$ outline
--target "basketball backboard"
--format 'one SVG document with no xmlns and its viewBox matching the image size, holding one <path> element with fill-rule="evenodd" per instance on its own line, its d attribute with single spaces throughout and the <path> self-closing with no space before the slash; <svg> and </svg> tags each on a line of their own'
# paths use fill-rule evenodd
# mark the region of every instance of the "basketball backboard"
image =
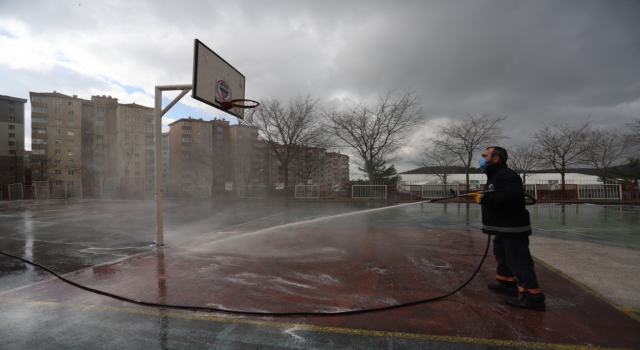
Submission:
<svg viewBox="0 0 640 350">
<path fill-rule="evenodd" d="M 233 108 L 226 110 L 221 107 L 221 103 L 233 100 L 245 98 L 245 77 L 241 73 L 199 40 L 195 38 L 194 45 L 193 80 L 192 96 L 193 98 L 226 112 L 240 119 L 244 117 L 244 109 L 240 108 Z"/>
</svg>

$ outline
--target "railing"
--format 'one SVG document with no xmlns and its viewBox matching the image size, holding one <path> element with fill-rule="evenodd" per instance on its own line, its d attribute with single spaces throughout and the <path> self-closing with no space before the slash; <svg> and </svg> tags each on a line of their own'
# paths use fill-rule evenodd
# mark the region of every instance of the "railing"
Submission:
<svg viewBox="0 0 640 350">
<path fill-rule="evenodd" d="M 296 185 L 295 188 L 295 198 L 301 199 L 308 198 L 315 198 L 315 199 L 319 198 L 320 194 L 319 185 Z"/>
<path fill-rule="evenodd" d="M 352 188 L 351 198 L 356 199 L 387 199 L 387 185 L 353 185 Z"/>
</svg>

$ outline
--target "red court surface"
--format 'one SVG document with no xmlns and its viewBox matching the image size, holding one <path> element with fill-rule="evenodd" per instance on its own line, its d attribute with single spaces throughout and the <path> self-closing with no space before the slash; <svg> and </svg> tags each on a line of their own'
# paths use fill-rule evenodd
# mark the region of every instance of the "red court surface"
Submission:
<svg viewBox="0 0 640 350">
<path fill-rule="evenodd" d="M 332 312 L 381 307 L 440 296 L 454 290 L 469 278 L 482 258 L 488 237 L 476 231 L 418 229 L 299 227 L 294 226 L 252 233 L 257 227 L 239 226 L 227 231 L 198 238 L 180 245 L 170 245 L 104 265 L 85 269 L 65 276 L 77 283 L 133 299 L 149 302 L 261 312 Z M 267 322 L 262 325 L 295 324 L 312 331 L 426 339 L 457 344 L 554 348 L 604 347 L 609 348 L 640 348 L 640 322 L 596 295 L 540 264 L 535 265 L 543 292 L 547 295 L 547 313 L 511 308 L 504 303 L 505 296 L 492 293 L 485 286 L 494 279 L 494 263 L 490 248 L 487 259 L 476 277 L 465 289 L 443 300 L 390 310 L 351 315 L 291 317 L 247 316 L 195 310 L 171 310 L 172 313 L 216 318 L 220 322 Z M 2 299 L 16 302 L 109 307 L 136 310 L 152 309 L 93 294 L 57 280 L 51 280 L 2 295 Z"/>
</svg>

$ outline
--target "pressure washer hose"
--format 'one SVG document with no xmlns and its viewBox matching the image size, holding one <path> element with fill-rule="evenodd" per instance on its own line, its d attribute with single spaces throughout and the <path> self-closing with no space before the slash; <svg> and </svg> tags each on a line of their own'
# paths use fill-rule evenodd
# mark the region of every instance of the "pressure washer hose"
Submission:
<svg viewBox="0 0 640 350">
<path fill-rule="evenodd" d="M 218 312 L 233 314 L 257 316 L 284 317 L 303 317 L 324 316 L 351 315 L 396 309 L 440 300 L 448 297 L 458 292 L 471 282 L 478 272 L 486 259 L 490 244 L 491 235 L 488 235 L 486 248 L 483 256 L 476 269 L 467 281 L 453 291 L 443 295 L 426 299 L 393 305 L 374 308 L 331 312 L 273 312 L 251 311 L 236 310 L 202 306 L 180 305 L 148 302 L 129 298 L 97 289 L 91 288 L 72 281 L 45 267 L 39 264 L 17 256 L 0 251 L 1 254 L 11 258 L 19 260 L 25 263 L 42 269 L 63 281 L 73 286 L 90 292 L 126 302 L 144 306 L 188 310 L 196 310 Z"/>
</svg>

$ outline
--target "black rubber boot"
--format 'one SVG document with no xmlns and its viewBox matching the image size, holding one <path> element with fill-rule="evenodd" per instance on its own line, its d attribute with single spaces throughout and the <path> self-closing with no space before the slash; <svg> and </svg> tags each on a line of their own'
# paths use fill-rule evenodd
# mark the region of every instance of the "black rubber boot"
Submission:
<svg viewBox="0 0 640 350">
<path fill-rule="evenodd" d="M 522 297 L 518 300 L 510 299 L 506 299 L 505 301 L 508 305 L 520 308 L 527 309 L 544 312 L 546 311 L 545 296 L 541 293 L 538 294 L 522 293 Z"/>
<path fill-rule="evenodd" d="M 490 284 L 488 285 L 488 289 L 495 292 L 506 294 L 512 296 L 518 296 L 518 288 L 516 282 L 511 283 L 499 281 L 499 283 L 494 284 Z"/>
</svg>

